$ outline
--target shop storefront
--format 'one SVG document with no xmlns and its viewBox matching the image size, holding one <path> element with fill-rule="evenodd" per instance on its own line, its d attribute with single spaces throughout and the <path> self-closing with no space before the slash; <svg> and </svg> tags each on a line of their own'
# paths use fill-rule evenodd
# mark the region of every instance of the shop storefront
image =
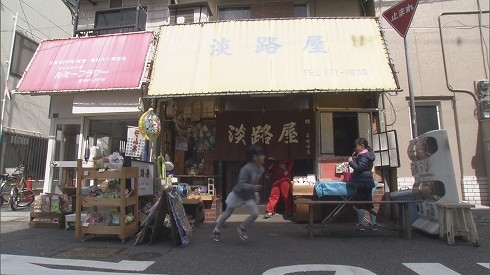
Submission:
<svg viewBox="0 0 490 275">
<path fill-rule="evenodd" d="M 76 167 L 76 159 L 87 159 L 92 147 L 97 147 L 98 151 L 107 155 L 113 152 L 126 153 L 128 137 L 133 135 L 138 126 L 138 120 L 144 108 L 142 99 L 148 71 L 149 53 L 153 43 L 153 33 L 149 32 L 125 34 L 43 41 L 37 50 L 17 89 L 18 93 L 31 95 L 42 94 L 49 94 L 51 98 L 49 114 L 51 119 L 44 192 L 58 192 L 57 187 L 74 186 L 75 173 L 72 167 Z M 149 160 L 148 147 L 144 139 L 134 138 L 141 143 L 135 151 L 128 155 L 144 160 Z"/>
<path fill-rule="evenodd" d="M 121 152 L 125 156 L 155 163 L 158 156 L 168 155 L 174 166 L 172 172 L 177 183 L 185 183 L 196 193 L 204 194 L 205 221 L 214 221 L 220 212 L 221 200 L 233 187 L 246 147 L 255 144 L 263 146 L 267 155 L 279 159 L 291 159 L 295 161 L 293 176 L 323 181 L 340 181 L 342 177 L 337 168 L 352 152 L 354 139 L 364 137 L 371 141 L 374 135 L 383 132 L 381 93 L 399 91 L 396 75 L 377 21 L 373 18 L 308 18 L 213 22 L 208 23 L 162 26 L 154 59 L 148 57 L 154 35 L 148 32 L 48 41 L 41 44 L 18 88 L 18 92 L 28 94 L 47 93 L 51 95 L 51 132 L 44 192 L 54 192 L 58 178 L 72 182 L 68 174 L 55 171 L 51 164 L 88 158 L 89 148 L 96 147 L 103 153 Z M 150 142 L 143 141 L 138 129 L 138 118 L 151 106 L 158 115 L 162 124 L 160 136 Z M 263 180 L 262 203 L 266 203 L 270 190 L 270 182 Z M 146 79 L 150 59 L 152 63 L 151 75 Z M 379 157 L 378 167 L 388 166 Z M 384 182 L 383 173 L 378 173 L 378 182 Z"/>
<path fill-rule="evenodd" d="M 162 26 L 147 98 L 162 118 L 164 131 L 156 146 L 158 154 L 168 153 L 175 162 L 175 173 L 179 180 L 194 185 L 204 184 L 201 178 L 212 178 L 218 181 L 216 187 L 218 196 L 224 197 L 231 189 L 247 146 L 258 144 L 264 147 L 267 155 L 279 159 L 295 159 L 294 176 L 314 175 L 317 181 L 341 180 L 341 176 L 334 166 L 346 160 L 353 150 L 353 141 L 360 136 L 371 140 L 373 135 L 384 130 L 380 94 L 399 91 L 396 75 L 377 21 L 373 18 L 308 18 L 304 19 L 288 19 L 218 22 L 168 26 Z M 269 190 L 266 181 L 261 202 L 266 202 Z"/>
</svg>

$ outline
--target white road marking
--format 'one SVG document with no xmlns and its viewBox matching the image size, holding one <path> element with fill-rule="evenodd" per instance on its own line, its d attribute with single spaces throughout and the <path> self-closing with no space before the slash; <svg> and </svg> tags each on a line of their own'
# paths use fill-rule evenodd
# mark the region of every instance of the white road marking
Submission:
<svg viewBox="0 0 490 275">
<path fill-rule="evenodd" d="M 488 269 L 490 269 L 490 263 L 478 263 L 478 265 L 482 266 Z"/>
<path fill-rule="evenodd" d="M 441 264 L 437 263 L 403 263 L 406 267 L 410 269 L 416 273 L 420 275 L 461 275 L 461 274 L 454 271 Z"/>
<path fill-rule="evenodd" d="M 377 275 L 370 271 L 362 268 L 350 266 L 342 265 L 335 265 L 313 264 L 307 265 L 295 265 L 278 267 L 270 269 L 263 273 L 263 275 L 283 275 L 293 273 L 308 272 L 331 271 L 329 272 L 335 271 L 337 275 Z"/>
<path fill-rule="evenodd" d="M 115 262 L 109 262 L 86 260 L 64 259 L 47 258 L 26 256 L 1 254 L 1 274 L 48 274 L 52 275 L 73 274 L 80 274 L 84 275 L 95 274 L 122 274 L 126 275 L 129 273 L 98 272 L 92 271 L 86 271 L 62 269 L 52 269 L 47 267 L 39 266 L 38 264 L 58 266 L 66 266 L 103 269 L 111 270 L 139 272 L 143 271 L 155 263 L 154 261 L 130 261 L 124 260 L 117 263 Z"/>
</svg>

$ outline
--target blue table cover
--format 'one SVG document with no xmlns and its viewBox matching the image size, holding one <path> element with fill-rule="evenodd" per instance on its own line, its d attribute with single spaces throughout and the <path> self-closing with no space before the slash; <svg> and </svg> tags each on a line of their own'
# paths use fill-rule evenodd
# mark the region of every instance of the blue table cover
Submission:
<svg viewBox="0 0 490 275">
<path fill-rule="evenodd" d="M 317 181 L 315 184 L 315 191 L 318 198 L 325 196 L 355 196 L 356 192 L 353 182 L 333 181 Z M 375 181 L 375 186 L 373 189 L 373 195 L 374 195 L 378 182 Z"/>
</svg>

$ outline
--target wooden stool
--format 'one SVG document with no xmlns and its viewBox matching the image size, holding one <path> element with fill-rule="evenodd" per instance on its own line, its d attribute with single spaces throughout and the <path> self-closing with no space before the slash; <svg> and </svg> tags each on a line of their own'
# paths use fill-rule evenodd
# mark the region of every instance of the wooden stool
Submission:
<svg viewBox="0 0 490 275">
<path fill-rule="evenodd" d="M 196 227 L 200 225 L 200 224 L 204 222 L 204 205 L 203 201 L 199 198 L 200 199 L 190 199 L 184 198 L 183 201 L 183 205 L 187 215 L 193 216 L 192 217 L 193 222 L 194 220 L 194 227 Z"/>
<path fill-rule="evenodd" d="M 455 244 L 455 237 L 461 236 L 466 241 L 471 241 L 474 246 L 479 246 L 478 234 L 474 220 L 470 209 L 475 207 L 474 205 L 465 203 L 436 203 L 439 209 L 439 228 L 440 232 L 439 235 L 440 239 L 446 239 L 448 244 L 453 245 Z"/>
</svg>

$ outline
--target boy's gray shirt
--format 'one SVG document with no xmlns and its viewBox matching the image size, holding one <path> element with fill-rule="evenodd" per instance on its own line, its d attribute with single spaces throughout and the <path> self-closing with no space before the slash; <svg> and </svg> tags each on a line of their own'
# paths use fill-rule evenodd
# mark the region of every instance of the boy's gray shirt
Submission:
<svg viewBox="0 0 490 275">
<path fill-rule="evenodd" d="M 255 187 L 259 182 L 264 172 L 264 169 L 262 165 L 257 165 L 250 162 L 243 166 L 240 170 L 237 184 L 234 186 L 233 190 L 241 199 L 248 200 L 253 198 L 255 191 Z"/>
</svg>

